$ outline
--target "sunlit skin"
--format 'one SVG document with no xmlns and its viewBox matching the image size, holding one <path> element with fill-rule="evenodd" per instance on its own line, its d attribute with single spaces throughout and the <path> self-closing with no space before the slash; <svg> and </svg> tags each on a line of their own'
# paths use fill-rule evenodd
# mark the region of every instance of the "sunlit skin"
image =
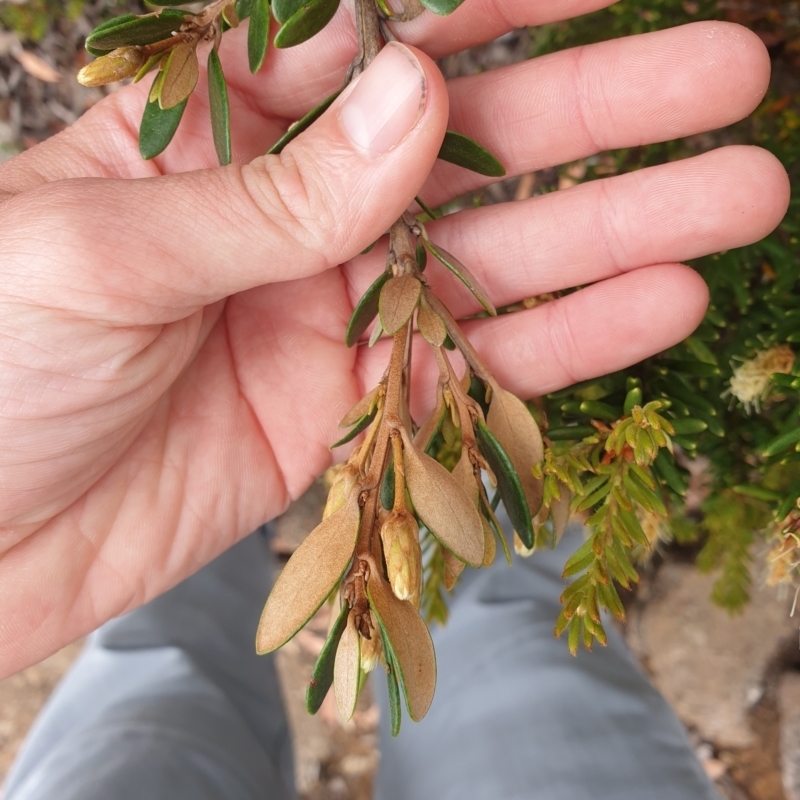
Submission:
<svg viewBox="0 0 800 800">
<path fill-rule="evenodd" d="M 337 421 L 384 373 L 389 345 L 348 349 L 342 343 L 351 309 L 382 266 L 381 248 L 357 258 L 419 194 L 432 206 L 488 181 L 435 159 L 446 124 L 483 142 L 514 176 L 620 147 L 685 136 L 731 123 L 752 112 L 767 89 L 770 59 L 757 37 L 737 25 L 709 22 L 569 51 L 446 84 L 426 55 L 427 97 L 424 116 L 402 145 L 378 160 L 356 153 L 346 142 L 335 107 L 277 157 L 259 157 L 290 123 L 338 86 L 357 47 L 350 11 L 343 6 L 327 30 L 299 48 L 270 52 L 262 74 L 249 75 L 243 29 L 226 34 L 220 51 L 231 93 L 235 165 L 219 170 L 210 134 L 203 76 L 174 144 L 154 162 L 142 162 L 135 139 L 147 86 L 128 87 L 107 98 L 67 131 L 0 167 L 0 675 L 10 674 L 178 583 L 263 522 L 282 512 L 333 460 L 327 445 L 338 436 Z M 501 319 L 466 323 L 464 328 L 502 385 L 525 397 L 631 365 L 685 338 L 701 320 L 708 300 L 703 277 L 677 262 L 756 241 L 775 227 L 786 211 L 789 184 L 780 163 L 757 147 L 727 147 L 700 156 L 517 203 L 464 212 L 428 226 L 432 238 L 467 263 L 497 305 L 576 285 L 594 284 L 561 300 Z M 397 30 L 401 38 L 434 58 L 493 38 L 513 28 L 579 15 L 607 4 L 602 0 L 469 0 L 449 19 L 424 15 Z M 429 266 L 430 283 L 457 316 L 475 312 L 470 296 L 442 269 Z M 436 365 L 420 359 L 414 410 L 420 414 L 432 402 Z"/>
</svg>

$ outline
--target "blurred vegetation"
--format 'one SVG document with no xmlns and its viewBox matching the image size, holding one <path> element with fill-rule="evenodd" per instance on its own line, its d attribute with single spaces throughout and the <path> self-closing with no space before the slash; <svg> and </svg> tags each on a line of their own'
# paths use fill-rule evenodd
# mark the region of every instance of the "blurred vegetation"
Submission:
<svg viewBox="0 0 800 800">
<path fill-rule="evenodd" d="M 746 24 L 760 35 L 773 56 L 773 80 L 768 94 L 753 116 L 727 129 L 686 139 L 608 152 L 561 169 L 561 187 L 688 157 L 721 144 L 752 143 L 771 151 L 788 170 L 794 192 L 790 209 L 779 229 L 757 244 L 696 260 L 693 265 L 709 284 L 712 304 L 700 328 L 685 342 L 628 370 L 548 396 L 543 401 L 555 452 L 584 452 L 587 443 L 604 441 L 611 429 L 627 418 L 632 386 L 640 402 L 661 401 L 674 431 L 675 456 L 663 449 L 647 472 L 657 484 L 650 500 L 666 500 L 667 513 L 653 526 L 653 503 L 639 503 L 638 517 L 655 538 L 694 544 L 699 568 L 716 573 L 713 600 L 734 612 L 747 602 L 752 581 L 800 586 L 798 543 L 800 532 L 800 366 L 794 356 L 800 341 L 800 233 L 797 214 L 800 201 L 800 105 L 798 4 L 788 3 L 657 0 L 625 0 L 607 9 L 569 22 L 548 25 L 534 31 L 533 55 L 706 19 L 726 19 Z M 754 563 L 754 544 L 765 539 L 774 543 L 766 562 Z M 588 611 L 573 599 L 576 626 Z M 623 568 L 612 577 L 625 586 L 629 576 Z M 690 482 L 702 489 L 685 502 Z M 572 505 L 587 510 L 585 498 L 578 495 Z M 602 556 L 598 550 L 586 571 L 590 572 Z M 605 501 L 587 507 L 595 517 Z M 635 562 L 635 548 L 626 548 Z"/>
</svg>

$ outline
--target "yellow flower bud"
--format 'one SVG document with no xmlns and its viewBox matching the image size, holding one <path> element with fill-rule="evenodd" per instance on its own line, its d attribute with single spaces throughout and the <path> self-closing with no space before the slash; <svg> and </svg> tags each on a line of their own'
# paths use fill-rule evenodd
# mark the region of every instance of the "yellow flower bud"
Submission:
<svg viewBox="0 0 800 800">
<path fill-rule="evenodd" d="M 83 86 L 99 86 L 119 81 L 136 75 L 146 62 L 148 58 L 140 48 L 132 46 L 117 49 L 106 55 L 100 57 L 79 71 L 77 78 Z"/>
<path fill-rule="evenodd" d="M 419 544 L 419 534 L 416 520 L 407 510 L 402 509 L 391 512 L 381 527 L 381 536 L 389 581 L 396 597 L 402 601 L 418 595 L 422 576 L 422 556 Z"/>
<path fill-rule="evenodd" d="M 323 514 L 323 519 L 328 518 L 332 514 L 339 510 L 345 503 L 357 486 L 359 478 L 359 472 L 357 467 L 352 464 L 344 464 L 337 472 L 331 485 Z"/>
</svg>

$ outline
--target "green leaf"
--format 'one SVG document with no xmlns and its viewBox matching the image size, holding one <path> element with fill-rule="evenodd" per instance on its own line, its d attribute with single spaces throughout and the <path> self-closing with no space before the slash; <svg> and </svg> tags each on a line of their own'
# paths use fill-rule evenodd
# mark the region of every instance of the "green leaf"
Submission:
<svg viewBox="0 0 800 800">
<path fill-rule="evenodd" d="M 513 526 L 526 548 L 531 549 L 534 545 L 534 533 L 530 512 L 521 481 L 506 451 L 485 424 L 479 420 L 475 431 L 482 455 L 485 457 L 497 479 L 497 488 Z"/>
<path fill-rule="evenodd" d="M 670 489 L 680 496 L 684 496 L 688 489 L 688 482 L 676 465 L 672 455 L 661 449 L 653 463 L 653 467 L 657 474 Z"/>
<path fill-rule="evenodd" d="M 703 432 L 708 429 L 708 423 L 703 420 L 691 418 L 670 419 L 675 435 L 695 435 Z"/>
<path fill-rule="evenodd" d="M 300 10 L 307 0 L 272 0 L 272 12 L 276 20 L 282 24 Z"/>
<path fill-rule="evenodd" d="M 589 566 L 596 558 L 592 545 L 592 539 L 590 538 L 569 558 L 565 564 L 562 575 L 563 578 L 568 578 L 581 572 Z"/>
<path fill-rule="evenodd" d="M 347 604 L 343 603 L 339 614 L 331 630 L 315 664 L 309 685 L 306 692 L 306 707 L 309 714 L 316 714 L 325 698 L 333 682 L 335 657 L 339 642 L 346 627 L 349 608 Z"/>
<path fill-rule="evenodd" d="M 463 0 L 421 0 L 423 6 L 433 12 L 439 15 L 444 16 L 451 14 L 454 11 L 465 1 Z"/>
<path fill-rule="evenodd" d="M 132 14 L 127 14 L 106 21 L 97 26 L 89 35 L 85 43 L 86 50 L 92 55 L 98 57 L 111 51 L 104 48 L 99 48 L 92 45 L 89 40 L 94 37 L 112 28 L 137 19 L 136 15 Z"/>
<path fill-rule="evenodd" d="M 86 40 L 86 46 L 89 51 L 107 52 L 125 46 L 140 46 L 152 44 L 168 39 L 180 28 L 184 21 L 193 16 L 187 12 L 171 9 L 165 9 L 158 15 L 136 16 L 132 19 L 127 15 L 97 28 Z"/>
<path fill-rule="evenodd" d="M 380 627 L 382 642 L 385 654 L 387 654 L 387 681 L 389 700 L 391 727 L 391 732 L 393 737 L 398 736 L 401 728 L 402 715 L 400 691 L 397 675 L 398 669 L 396 662 L 390 655 L 391 651 L 389 647 L 383 627 Z"/>
<path fill-rule="evenodd" d="M 618 411 L 608 404 L 598 401 L 584 401 L 580 403 L 579 409 L 580 413 L 584 414 L 594 419 L 600 419 L 608 421 L 616 421 L 620 416 Z"/>
<path fill-rule="evenodd" d="M 334 449 L 351 441 L 368 427 L 375 418 L 377 414 L 377 408 L 370 413 L 366 414 L 356 421 L 350 431 L 344 436 L 331 445 L 329 449 Z"/>
<path fill-rule="evenodd" d="M 276 47 L 286 48 L 298 45 L 308 40 L 322 30 L 330 21 L 338 9 L 340 0 L 310 0 L 288 19 L 283 24 L 274 41 Z"/>
<path fill-rule="evenodd" d="M 800 427 L 774 438 L 764 449 L 762 455 L 766 458 L 776 455 L 789 448 L 800 440 Z"/>
<path fill-rule="evenodd" d="M 162 110 L 157 99 L 146 104 L 139 132 L 139 148 L 141 156 L 145 159 L 152 159 L 164 151 L 176 133 L 188 101 L 186 100 L 170 109 Z"/>
<path fill-rule="evenodd" d="M 345 342 L 348 348 L 354 346 L 360 337 L 378 314 L 379 300 L 380 294 L 384 285 L 392 276 L 391 272 L 383 272 L 366 291 L 357 304 L 349 321 L 345 336 Z"/>
<path fill-rule="evenodd" d="M 240 20 L 240 21 L 250 17 L 255 0 L 237 0 L 236 5 L 236 13 Z"/>
<path fill-rule="evenodd" d="M 270 8 L 268 0 L 253 0 L 252 7 L 250 11 L 250 20 L 248 34 L 248 51 L 249 67 L 252 74 L 256 74 L 262 68 L 266 55 L 269 41 L 270 23 Z"/>
<path fill-rule="evenodd" d="M 625 416 L 630 416 L 632 410 L 634 406 L 638 406 L 642 404 L 642 392 L 641 387 L 632 387 L 627 394 L 624 403 L 623 412 Z"/>
<path fill-rule="evenodd" d="M 555 428 L 551 429 L 546 432 L 546 436 L 552 441 L 567 441 L 571 440 L 575 441 L 580 440 L 597 433 L 596 429 L 591 426 L 568 426 L 570 427 Z"/>
<path fill-rule="evenodd" d="M 462 134 L 447 130 L 438 155 L 438 158 L 480 174 L 492 177 L 502 177 L 506 175 L 506 170 L 498 159 L 486 149 L 470 138 Z"/>
<path fill-rule="evenodd" d="M 426 245 L 432 254 L 454 274 L 464 284 L 483 307 L 491 316 L 496 316 L 497 312 L 486 291 L 466 267 L 457 259 L 445 250 L 426 238 Z"/>
<path fill-rule="evenodd" d="M 268 150 L 268 154 L 277 154 L 281 152 L 284 147 L 301 133 L 311 126 L 332 104 L 341 93 L 341 89 L 327 98 L 321 103 L 310 111 L 302 118 L 291 126 L 283 136 Z M 374 242 L 365 252 L 367 252 L 374 247 Z"/>
<path fill-rule="evenodd" d="M 213 137 L 218 158 L 221 166 L 225 166 L 231 163 L 231 142 L 230 111 L 228 98 L 227 87 L 219 57 L 216 51 L 212 48 L 209 54 L 208 65 L 209 102 Z"/>
<path fill-rule="evenodd" d="M 384 472 L 381 486 L 380 495 L 381 505 L 387 510 L 391 510 L 394 504 L 395 486 L 395 481 L 394 460 L 390 459 Z"/>
</svg>

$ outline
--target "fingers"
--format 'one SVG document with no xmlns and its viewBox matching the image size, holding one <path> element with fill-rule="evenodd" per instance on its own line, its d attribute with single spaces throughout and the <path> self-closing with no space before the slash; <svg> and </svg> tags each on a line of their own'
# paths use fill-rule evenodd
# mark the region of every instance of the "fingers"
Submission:
<svg viewBox="0 0 800 800">
<path fill-rule="evenodd" d="M 666 31 L 613 41 L 565 52 L 484 74 L 448 82 L 452 94 L 450 126 L 477 139 L 499 155 L 510 176 L 584 157 L 604 148 L 633 146 L 687 135 L 728 124 L 750 113 L 767 88 L 769 60 L 763 43 L 744 27 L 722 23 L 698 23 Z M 0 187 L 14 193 L 49 180 L 98 175 L 109 177 L 141 177 L 215 166 L 216 157 L 210 135 L 206 91 L 202 84 L 192 97 L 174 144 L 153 163 L 141 161 L 135 139 L 144 102 L 145 87 L 128 88 L 107 99 L 64 133 L 0 168 Z M 250 161 L 280 135 L 285 124 L 275 116 L 294 120 L 337 87 L 355 48 L 350 20 L 340 12 L 332 27 L 306 45 L 270 54 L 266 68 L 256 77 L 249 74 L 244 43 L 227 37 L 244 34 L 237 30 L 226 35 L 222 48 L 232 107 L 234 158 L 240 162 Z M 421 194 L 433 205 L 490 182 L 464 170 L 439 161 Z M 315 58 L 309 63 L 311 44 Z"/>
<path fill-rule="evenodd" d="M 741 26 L 717 22 L 701 22 L 673 29 L 606 42 L 562 52 L 477 76 L 466 77 L 447 82 L 451 98 L 451 127 L 476 139 L 498 156 L 511 176 L 569 162 L 609 149 L 631 147 L 678 138 L 729 125 L 754 111 L 767 90 L 770 72 L 769 56 L 759 37 Z M 439 161 L 421 196 L 434 206 L 493 181 Z"/>
<path fill-rule="evenodd" d="M 422 184 L 436 156 L 448 116 L 446 89 L 432 61 L 400 45 L 386 47 L 371 66 L 315 125 L 288 146 L 281 156 L 263 157 L 246 166 L 194 172 L 150 180 L 73 180 L 52 184 L 7 200 L 0 214 L 0 236 L 4 243 L 5 291 L 18 299 L 64 307 L 94 318 L 146 323 L 169 321 L 217 299 L 258 285 L 313 275 L 350 258 L 372 242 L 400 216 Z M 36 267 L 58 259 L 57 271 Z"/>
<path fill-rule="evenodd" d="M 506 305 L 531 296 L 595 282 L 651 264 L 684 261 L 758 241 L 777 226 L 787 210 L 790 188 L 784 167 L 769 152 L 752 147 L 732 146 L 698 156 L 526 200 L 462 212 L 426 225 L 431 239 L 461 259 L 483 284 L 496 306 Z M 478 312 L 478 303 L 439 263 L 429 263 L 426 273 L 430 284 L 457 317 Z M 348 269 L 352 300 L 355 304 L 381 268 L 380 257 L 372 254 L 356 259 Z"/>
<path fill-rule="evenodd" d="M 464 322 L 463 330 L 503 386 L 523 397 L 542 395 L 583 380 L 620 370 L 670 347 L 687 337 L 702 320 L 708 301 L 708 289 L 695 271 L 681 265 L 672 264 L 649 267 L 612 278 L 536 308 L 492 319 Z M 371 349 L 362 346 L 359 353 L 359 371 L 365 387 L 375 386 L 379 381 L 388 356 L 388 342 L 382 342 Z M 427 403 L 433 394 L 437 371 L 428 347 L 421 342 L 415 350 L 415 374 L 412 381 Z M 418 406 L 412 410 L 418 420 L 427 409 Z"/>
<path fill-rule="evenodd" d="M 254 84 L 247 65 L 246 48 L 240 40 L 247 34 L 242 30 L 226 34 L 228 50 L 224 53 L 230 66 L 228 79 L 264 113 L 277 114 L 291 120 L 297 119 L 322 99 L 340 86 L 346 69 L 358 48 L 351 4 L 343 4 L 336 16 L 322 33 L 302 45 L 284 50 L 271 48 L 259 84 Z M 470 0 L 451 15 L 444 17 L 425 12 L 413 22 L 392 24 L 392 29 L 400 41 L 416 46 L 434 59 L 488 42 L 516 28 L 540 25 L 581 15 L 611 5 L 610 0 L 554 0 L 550 2 L 532 2 L 528 0 Z"/>
</svg>

